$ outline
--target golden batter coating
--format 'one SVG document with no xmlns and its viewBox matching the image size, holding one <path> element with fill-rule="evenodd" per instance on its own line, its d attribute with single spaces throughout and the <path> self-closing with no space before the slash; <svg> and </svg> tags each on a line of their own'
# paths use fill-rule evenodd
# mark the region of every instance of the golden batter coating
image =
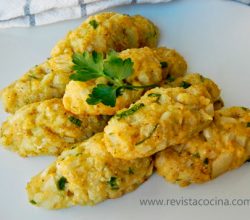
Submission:
<svg viewBox="0 0 250 220">
<path fill-rule="evenodd" d="M 125 194 L 134 190 L 151 176 L 153 168 L 153 163 L 151 157 L 127 161 L 113 158 L 107 151 L 103 141 L 103 133 L 99 133 L 84 142 L 76 145 L 73 149 L 64 151 L 58 159 L 42 172 L 31 179 L 27 186 L 28 197 L 31 203 L 38 206 L 49 209 L 57 209 L 69 207 L 75 205 L 94 205 L 108 199 L 112 199 L 120 197 Z"/>
<path fill-rule="evenodd" d="M 104 130 L 105 133 L 104 138 L 108 150 L 115 158 L 128 159 L 140 158 L 151 155 L 172 145 L 184 143 L 191 137 L 199 132 L 209 125 L 213 118 L 214 112 L 213 107 L 213 103 L 210 99 L 210 94 L 204 86 L 200 85 L 194 85 L 186 89 L 178 87 L 179 88 L 157 88 L 150 90 L 138 101 L 128 109 L 124 109 L 118 112 L 108 123 Z"/>
<path fill-rule="evenodd" d="M 217 110 L 223 107 L 224 105 L 223 101 L 220 96 L 220 90 L 216 84 L 211 80 L 210 79 L 205 77 L 198 73 L 191 73 L 177 78 L 172 75 L 169 75 L 167 79 L 163 82 L 161 86 L 165 88 L 180 87 L 185 87 L 193 85 L 201 85 L 205 86 L 211 96 L 210 99 L 211 97 L 212 102 L 214 102 L 214 106 L 215 110 Z"/>
<path fill-rule="evenodd" d="M 159 61 L 160 61 L 162 66 L 163 66 L 163 72 L 165 77 L 162 77 L 165 79 L 171 76 L 175 78 L 180 77 L 181 77 L 186 73 L 187 69 L 187 64 L 183 57 L 176 51 L 172 49 L 168 49 L 165 47 L 154 48 L 154 54 Z"/>
<path fill-rule="evenodd" d="M 52 99 L 46 101 L 30 104 L 25 106 L 20 109 L 13 115 L 9 116 L 8 120 L 2 124 L 0 132 L 0 142 L 8 149 L 16 152 L 24 157 L 28 156 L 45 155 L 58 155 L 65 149 L 71 147 L 74 143 L 82 141 L 90 137 L 96 133 L 102 131 L 108 120 L 108 117 L 104 116 L 76 116 L 64 109 L 61 99 Z"/>
<path fill-rule="evenodd" d="M 135 15 L 134 17 L 133 15 L 134 23 L 134 24 L 137 28 L 139 39 L 139 44 L 138 48 L 144 47 L 146 45 L 151 48 L 156 47 L 157 43 L 158 45 L 159 35 L 159 31 L 158 29 L 152 22 L 140 15 Z"/>
<path fill-rule="evenodd" d="M 145 85 L 158 84 L 164 80 L 170 74 L 176 77 L 182 76 L 187 71 L 187 64 L 183 57 L 174 50 L 163 48 L 151 49 L 147 47 L 137 49 L 129 49 L 121 52 L 119 55 L 122 59 L 130 58 L 133 62 L 133 74 L 125 80 L 132 85 L 140 86 Z M 86 100 L 94 87 L 98 84 L 106 84 L 107 80 L 102 77 L 97 79 L 88 81 L 86 82 L 72 81 L 67 85 L 63 101 L 65 108 L 69 111 L 75 114 L 106 115 L 114 115 L 119 110 L 129 106 L 140 98 L 145 90 L 141 89 L 133 90 L 124 90 L 121 96 L 117 97 L 115 107 L 108 106 L 101 103 L 94 105 L 89 105 Z"/>
<path fill-rule="evenodd" d="M 190 139 L 184 144 L 173 146 L 156 154 L 155 165 L 158 174 L 164 177 L 166 181 L 179 184 L 181 186 L 186 186 L 193 183 L 203 183 L 213 179 L 226 172 L 239 167 L 250 157 L 250 110 L 242 107 L 232 107 L 219 110 L 215 112 L 215 117 L 213 122 L 209 127 L 205 129 L 198 135 Z"/>
<path fill-rule="evenodd" d="M 157 45 L 158 37 L 158 29 L 153 23 L 145 18 L 136 16 L 131 16 L 114 13 L 102 13 L 90 17 L 77 28 L 69 33 L 66 38 L 58 42 L 51 52 L 51 58 L 41 64 L 34 67 L 25 74 L 21 78 L 2 90 L 0 95 L 4 106 L 7 112 L 13 113 L 23 106 L 35 102 L 55 98 L 61 98 L 65 92 L 65 88 L 69 81 L 69 77 L 72 73 L 71 69 L 72 65 L 71 58 L 73 54 L 77 52 L 81 53 L 85 51 L 95 51 L 106 52 L 112 49 L 119 51 L 129 48 L 145 46 L 155 47 Z M 136 23 L 143 21 L 142 25 Z M 145 38 L 148 34 L 152 37 Z M 153 36 L 152 32 L 156 33 Z"/>
<path fill-rule="evenodd" d="M 66 54 L 51 58 L 41 64 L 36 66 L 31 69 L 18 80 L 9 86 L 3 89 L 0 94 L 2 102 L 6 112 L 14 113 L 23 106 L 39 101 L 47 100 L 53 98 L 60 98 L 64 95 L 66 85 L 69 81 L 69 77 L 72 73 L 71 66 L 73 65 L 71 60 L 71 56 Z"/>
<path fill-rule="evenodd" d="M 159 37 L 159 32 L 157 27 L 149 20 L 143 17 L 138 15 L 132 16 L 112 12 L 108 12 L 91 16 L 84 21 L 80 26 L 73 31 L 69 32 L 65 38 L 58 42 L 56 46 L 52 49 L 51 56 L 57 56 L 61 54 L 66 54 L 81 53 L 84 51 L 89 51 L 106 52 L 112 49 L 117 51 L 121 51 L 130 48 L 137 48 L 147 46 L 152 47 L 156 47 Z M 97 26 L 93 28 L 93 20 Z"/>
</svg>

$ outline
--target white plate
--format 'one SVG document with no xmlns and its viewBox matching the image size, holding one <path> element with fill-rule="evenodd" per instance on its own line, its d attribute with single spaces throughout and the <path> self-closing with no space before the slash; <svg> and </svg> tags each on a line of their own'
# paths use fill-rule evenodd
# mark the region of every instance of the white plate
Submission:
<svg viewBox="0 0 250 220">
<path fill-rule="evenodd" d="M 202 207 L 196 206 L 141 206 L 139 199 L 174 199 L 181 198 L 185 199 L 214 198 L 228 199 L 235 198 L 250 198 L 250 176 L 248 163 L 239 169 L 224 175 L 211 182 L 201 185 L 196 185 L 186 188 L 180 188 L 175 185 L 165 183 L 163 179 L 155 175 L 135 192 L 128 194 L 121 198 L 104 202 L 94 207 L 78 207 L 57 211 L 48 211 L 31 206 L 26 199 L 25 186 L 30 178 L 50 163 L 54 158 L 39 157 L 37 158 L 23 159 L 12 153 L 0 148 L 0 220 L 46 220 L 51 219 L 55 220 L 102 219 L 114 220 L 121 219 L 178 219 L 182 218 L 189 219 L 234 219 L 245 216 L 249 216 L 249 206 L 233 206 L 229 207 L 213 206 Z M 220 85 L 226 106 L 237 105 L 250 107 L 249 89 L 250 85 L 250 31 L 249 27 L 250 15 L 250 7 L 230 1 L 194 1 L 184 1 L 176 0 L 170 3 L 155 5 L 148 5 L 120 7 L 112 10 L 119 12 L 133 14 L 141 14 L 151 19 L 161 28 L 161 40 L 160 44 L 175 48 L 184 55 L 189 64 L 189 70 L 202 73 L 213 79 Z M 79 25 L 83 19 L 74 21 L 65 22 L 44 27 L 25 29 L 0 30 L 0 89 L 19 77 L 33 65 L 41 62 L 48 56 L 50 50 L 57 40 L 63 37 L 67 31 Z M 4 120 L 6 114 L 1 110 L 0 119 Z"/>
</svg>

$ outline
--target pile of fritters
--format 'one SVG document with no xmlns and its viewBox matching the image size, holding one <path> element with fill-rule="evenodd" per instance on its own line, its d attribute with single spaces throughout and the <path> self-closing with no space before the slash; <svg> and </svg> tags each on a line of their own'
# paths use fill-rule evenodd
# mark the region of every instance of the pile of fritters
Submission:
<svg viewBox="0 0 250 220">
<path fill-rule="evenodd" d="M 159 32 L 156 26 L 149 20 L 141 16 L 132 16 L 113 13 L 102 13 L 88 18 L 83 24 L 70 33 L 53 48 L 50 58 L 43 63 L 32 68 L 21 78 L 1 91 L 1 98 L 6 111 L 12 114 L 1 127 L 0 138 L 2 145 L 24 157 L 44 155 L 54 155 L 59 157 L 49 167 L 31 179 L 27 186 L 28 199 L 32 204 L 50 209 L 64 208 L 75 205 L 94 205 L 107 199 L 116 198 L 137 188 L 152 175 L 154 169 L 168 181 L 184 186 L 194 183 L 204 183 L 232 169 L 239 167 L 250 158 L 250 110 L 243 107 L 223 108 L 223 103 L 218 86 L 211 80 L 196 73 L 186 75 L 187 65 L 183 57 L 174 50 L 163 47 L 157 48 Z M 111 49 L 116 50 L 121 59 L 131 58 L 133 65 L 133 74 L 125 79 L 128 84 L 139 86 L 154 84 L 159 85 L 153 89 L 125 90 L 118 96 L 114 107 L 102 104 L 89 105 L 86 100 L 96 85 L 109 83 L 102 77 L 85 82 L 69 80 L 73 72 L 72 54 L 95 51 L 106 53 Z"/>
</svg>

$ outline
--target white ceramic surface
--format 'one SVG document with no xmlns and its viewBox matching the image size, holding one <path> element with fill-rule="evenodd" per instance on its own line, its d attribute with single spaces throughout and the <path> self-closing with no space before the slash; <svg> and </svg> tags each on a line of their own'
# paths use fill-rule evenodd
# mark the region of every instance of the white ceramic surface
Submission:
<svg viewBox="0 0 250 220">
<path fill-rule="evenodd" d="M 165 183 L 163 179 L 155 175 L 151 178 L 136 191 L 116 200 L 110 200 L 93 207 L 77 207 L 56 211 L 48 211 L 31 206 L 26 199 L 25 186 L 29 179 L 55 159 L 51 157 L 43 157 L 24 159 L 0 147 L 0 220 L 75 220 L 86 219 L 90 220 L 103 219 L 107 220 L 128 219 L 198 219 L 206 220 L 217 219 L 249 219 L 250 206 L 232 206 L 228 207 L 214 206 L 207 207 L 179 206 L 140 206 L 139 199 L 214 198 L 250 198 L 250 172 L 249 174 L 250 164 L 246 164 L 239 169 L 224 175 L 211 182 L 201 185 L 194 185 L 187 188 L 180 188 L 175 185 Z M 132 14 L 141 14 L 151 19 L 160 27 L 161 33 L 160 45 L 165 45 L 176 49 L 185 56 L 189 65 L 189 71 L 199 72 L 213 79 L 220 85 L 226 106 L 235 105 L 250 107 L 249 89 L 250 85 L 250 7 L 230 1 L 209 0 L 175 0 L 171 3 L 154 5 L 129 6 L 112 9 L 114 11 Z M 19 77 L 33 65 L 41 62 L 47 57 L 52 46 L 70 30 L 79 25 L 82 20 L 69 21 L 43 27 L 24 29 L 16 29 L 0 30 L 0 89 Z M 0 120 L 3 121 L 7 115 L 0 109 Z"/>
</svg>

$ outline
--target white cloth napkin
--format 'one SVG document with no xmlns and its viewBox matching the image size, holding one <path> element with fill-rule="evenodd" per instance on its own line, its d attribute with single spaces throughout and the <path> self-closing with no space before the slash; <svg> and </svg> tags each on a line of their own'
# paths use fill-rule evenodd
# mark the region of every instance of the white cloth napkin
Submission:
<svg viewBox="0 0 250 220">
<path fill-rule="evenodd" d="M 48 24 L 53 23 L 60 21 L 78 18 L 90 15 L 99 11 L 109 8 L 122 5 L 136 4 L 147 3 L 152 3 L 167 2 L 172 0 L 0 0 L 0 28 L 17 27 L 23 27 L 36 26 Z"/>
<path fill-rule="evenodd" d="M 236 1 L 246 4 L 250 5 L 250 0 L 236 0 Z"/>
<path fill-rule="evenodd" d="M 123 5 L 135 4 L 150 3 L 168 2 L 172 0 L 0 0 L 0 28 L 19 27 L 23 27 L 38 26 L 53 23 L 60 21 L 79 18 L 90 15 L 108 8 Z M 236 1 L 250 5 L 250 0 L 232 0 Z"/>
</svg>

